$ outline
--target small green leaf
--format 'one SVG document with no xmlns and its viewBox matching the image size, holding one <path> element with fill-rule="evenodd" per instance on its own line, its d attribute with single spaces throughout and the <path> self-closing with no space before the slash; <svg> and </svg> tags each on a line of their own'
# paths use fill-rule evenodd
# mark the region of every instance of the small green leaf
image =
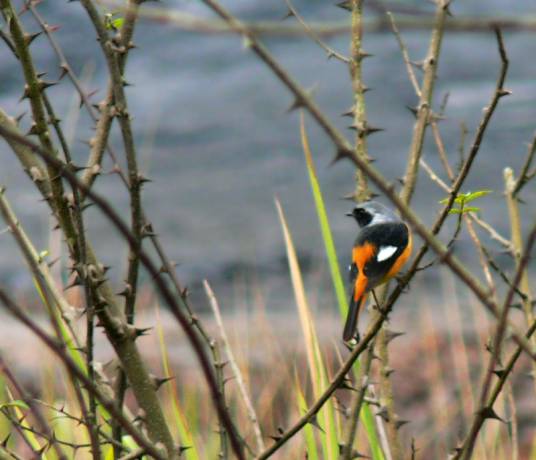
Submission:
<svg viewBox="0 0 536 460">
<path fill-rule="evenodd" d="M 463 205 L 475 200 L 476 199 L 481 197 L 487 195 L 493 191 L 490 190 L 482 190 L 474 192 L 459 193 L 453 202 L 463 207 Z M 448 197 L 439 201 L 440 204 L 448 204 L 450 198 Z"/>
<path fill-rule="evenodd" d="M 465 203 L 468 203 L 474 200 L 483 196 L 487 195 L 493 191 L 490 190 L 479 190 L 481 191 L 472 192 L 466 194 Z"/>
<path fill-rule="evenodd" d="M 113 17 L 117 15 L 117 13 L 106 13 L 104 16 L 104 24 L 106 29 L 111 30 L 119 30 L 122 26 L 124 22 L 124 18 L 120 16 L 115 18 Z"/>
<path fill-rule="evenodd" d="M 124 22 L 124 18 L 122 17 L 118 17 L 120 18 L 113 19 L 111 22 L 111 24 L 112 28 L 116 29 L 120 29 L 122 26 Z"/>
</svg>

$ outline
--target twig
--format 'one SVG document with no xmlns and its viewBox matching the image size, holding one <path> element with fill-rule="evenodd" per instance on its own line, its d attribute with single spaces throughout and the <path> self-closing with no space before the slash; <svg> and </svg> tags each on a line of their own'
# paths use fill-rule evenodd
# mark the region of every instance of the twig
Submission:
<svg viewBox="0 0 536 460">
<path fill-rule="evenodd" d="M 177 9 L 151 8 L 143 11 L 141 16 L 145 19 L 169 25 L 195 33 L 221 35 L 234 33 L 233 28 L 225 21 L 193 15 Z M 464 16 L 452 17 L 445 25 L 445 32 L 488 33 L 491 27 L 499 26 L 503 31 L 516 32 L 536 31 L 536 18 L 532 15 L 506 17 L 492 16 L 488 17 Z M 279 21 L 250 21 L 243 24 L 254 35 L 273 37 L 285 37 L 299 39 L 303 37 L 306 32 L 301 25 L 290 24 Z M 346 21 L 323 21 L 321 22 L 309 22 L 310 29 L 319 37 L 330 38 L 349 34 L 352 26 Z M 399 29 L 412 31 L 419 30 L 429 31 L 435 26 L 435 18 L 430 15 L 413 15 L 400 12 L 397 22 Z M 391 31 L 390 22 L 382 15 L 374 18 L 364 21 L 364 31 L 372 33 L 386 33 Z M 114 0 L 106 0 L 104 3 L 120 11 L 126 11 L 125 3 Z"/>
<path fill-rule="evenodd" d="M 402 460 L 403 456 L 403 452 L 398 434 L 398 429 L 397 425 L 398 417 L 395 411 L 392 383 L 390 377 L 393 370 L 389 365 L 389 339 L 387 333 L 386 324 L 384 323 L 379 333 L 378 339 L 379 343 L 378 351 L 381 364 L 380 373 L 380 382 L 381 398 L 382 406 L 380 410 L 386 411 L 386 415 L 381 418 L 386 422 L 388 445 L 393 460 Z"/>
<path fill-rule="evenodd" d="M 37 134 L 41 145 L 44 149 L 56 154 L 49 131 L 42 98 L 42 92 L 47 83 L 38 77 L 30 54 L 26 36 L 15 10 L 12 6 L 10 0 L 0 0 L 0 7 L 5 20 L 8 25 L 13 43 L 23 72 L 26 84 L 24 96 L 29 99 L 33 117 L 32 132 Z M 50 185 L 52 194 L 45 197 L 49 202 L 59 221 L 63 223 L 67 241 L 74 242 L 75 231 L 64 194 L 63 185 L 57 169 L 47 164 Z M 76 254 L 76 247 L 72 251 Z"/>
<path fill-rule="evenodd" d="M 441 137 L 438 124 L 436 117 L 431 117 L 430 124 L 431 124 L 432 132 L 441 162 L 442 162 L 446 172 L 448 176 L 451 181 L 455 178 L 454 173 L 448 161 L 447 156 L 445 149 L 444 144 Z"/>
<path fill-rule="evenodd" d="M 353 446 L 355 438 L 357 434 L 358 425 L 361 409 L 369 383 L 369 374 L 374 353 L 374 341 L 372 341 L 367 350 L 364 361 L 361 364 L 357 380 L 359 386 L 358 390 L 352 400 L 349 421 L 346 427 L 341 450 L 341 460 L 352 460 L 354 456 Z"/>
<path fill-rule="evenodd" d="M 256 440 L 258 452 L 260 452 L 265 449 L 264 443 L 262 438 L 262 434 L 257 415 L 254 407 L 249 396 L 240 370 L 237 364 L 225 330 L 218 302 L 207 280 L 203 280 L 203 284 L 206 294 L 209 299 L 220 333 L 232 371 L 238 386 L 239 391 L 245 404 L 248 416 L 252 424 Z"/>
<path fill-rule="evenodd" d="M 356 130 L 355 141 L 355 155 L 368 164 L 370 160 L 368 153 L 367 140 L 368 136 L 380 128 L 374 128 L 368 124 L 366 112 L 365 92 L 366 88 L 363 81 L 362 62 L 368 55 L 363 49 L 362 45 L 363 29 L 362 25 L 363 21 L 363 0 L 351 0 L 351 59 L 349 65 L 351 79 L 354 98 L 353 115 L 353 123 L 352 128 Z M 356 186 L 354 199 L 358 202 L 367 200 L 371 195 L 366 174 L 359 168 L 356 171 Z"/>
<path fill-rule="evenodd" d="M 115 41 L 110 37 L 96 8 L 90 0 L 82 0 L 82 5 L 86 10 L 96 31 L 101 48 L 106 60 L 110 77 L 109 91 L 113 94 L 113 106 L 106 106 L 110 111 L 110 125 L 113 116 L 118 118 L 124 146 L 128 173 L 128 182 L 127 186 L 130 198 L 130 207 L 131 227 L 135 240 L 135 244 L 130 246 L 125 292 L 125 305 L 124 309 L 128 325 L 134 323 L 135 305 L 137 294 L 139 267 L 139 260 L 136 255 L 142 245 L 142 229 L 143 223 L 141 205 L 141 192 L 142 178 L 138 171 L 136 153 L 126 96 L 123 89 L 124 84 L 123 73 L 126 54 L 130 46 L 130 40 L 122 37 Z M 124 24 L 122 30 L 129 27 L 132 29 L 124 33 L 131 38 L 137 14 L 137 8 L 141 2 L 140 0 L 131 0 L 128 4 L 134 6 L 129 11 L 129 21 Z M 127 384 L 125 372 L 121 369 L 118 378 L 119 385 L 117 395 L 118 403 L 122 406 Z M 172 440 L 167 430 L 161 430 L 165 435 L 165 441 L 169 452 L 172 448 Z M 105 147 L 109 133 L 109 127 L 100 139 L 94 139 L 95 143 L 100 143 Z M 121 439 L 120 427 L 116 426 L 114 431 L 116 439 Z M 105 114 L 101 115 L 106 118 Z"/>
<path fill-rule="evenodd" d="M 525 161 L 521 169 L 517 180 L 513 188 L 512 194 L 515 199 L 523 187 L 530 179 L 530 175 L 529 171 L 531 167 L 534 157 L 536 153 L 536 134 L 531 143 L 530 143 Z"/>
<path fill-rule="evenodd" d="M 393 15 L 390 11 L 386 13 L 390 21 L 391 27 L 399 45 L 400 50 L 405 64 L 408 75 L 413 86 L 415 92 L 418 98 L 421 98 L 421 90 L 418 82 L 409 56 L 407 48 L 402 39 L 400 33 L 398 29 Z"/>
<path fill-rule="evenodd" d="M 451 0 L 437 0 L 436 3 L 435 23 L 430 40 L 428 54 L 424 61 L 424 75 L 417 108 L 417 119 L 414 126 L 412 139 L 409 151 L 407 167 L 403 182 L 403 188 L 401 192 L 402 201 L 409 204 L 414 191 L 417 179 L 419 162 L 422 152 L 425 134 L 431 112 L 431 107 L 441 45 L 446 18 L 449 12 L 448 7 Z"/>
<path fill-rule="evenodd" d="M 289 10 L 290 14 L 294 16 L 303 28 L 307 35 L 313 39 L 327 54 L 328 59 L 333 57 L 345 63 L 349 63 L 349 59 L 338 52 L 322 41 L 320 37 L 316 33 L 303 18 L 298 12 L 291 2 L 290 0 L 284 0 Z"/>
<path fill-rule="evenodd" d="M 511 168 L 504 169 L 505 189 L 505 193 L 510 219 L 512 242 L 517 271 L 522 270 L 518 280 L 516 276 L 512 283 L 511 291 L 518 286 L 525 296 L 522 299 L 523 309 L 527 325 L 531 325 L 534 320 L 534 315 L 532 307 L 532 297 L 530 288 L 529 275 L 528 270 L 524 268 L 522 263 L 523 241 L 520 210 L 518 201 L 516 197 L 516 188 L 519 183 L 515 181 L 514 174 Z M 536 339 L 530 341 L 536 350 Z M 533 363 L 533 371 L 536 371 L 536 363 Z M 534 381 L 536 391 L 536 380 L 535 383 Z"/>
</svg>

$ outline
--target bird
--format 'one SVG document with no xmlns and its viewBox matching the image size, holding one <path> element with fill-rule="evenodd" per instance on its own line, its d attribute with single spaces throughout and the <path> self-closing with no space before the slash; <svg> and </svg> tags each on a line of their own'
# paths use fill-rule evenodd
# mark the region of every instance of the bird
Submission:
<svg viewBox="0 0 536 460">
<path fill-rule="evenodd" d="M 343 333 L 343 341 L 348 342 L 354 339 L 359 340 L 359 334 L 357 330 L 357 323 L 359 314 L 365 303 L 369 292 L 377 286 L 386 282 L 397 275 L 409 258 L 412 250 L 412 237 L 410 227 L 391 210 L 379 202 L 373 201 L 367 201 L 356 205 L 351 212 L 345 214 L 355 219 L 359 227 L 359 231 L 352 250 L 351 263 L 349 267 L 350 291 L 349 309 Z"/>
</svg>

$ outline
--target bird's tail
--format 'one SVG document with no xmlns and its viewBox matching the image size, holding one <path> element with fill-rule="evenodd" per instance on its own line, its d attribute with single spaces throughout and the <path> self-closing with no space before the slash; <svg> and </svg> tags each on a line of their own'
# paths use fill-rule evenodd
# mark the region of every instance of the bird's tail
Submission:
<svg viewBox="0 0 536 460">
<path fill-rule="evenodd" d="M 354 298 L 353 292 L 350 301 L 349 310 L 344 329 L 343 336 L 343 341 L 349 341 L 354 337 L 356 333 L 358 317 L 361 310 L 366 301 L 367 295 L 365 291 L 356 301 Z"/>
</svg>

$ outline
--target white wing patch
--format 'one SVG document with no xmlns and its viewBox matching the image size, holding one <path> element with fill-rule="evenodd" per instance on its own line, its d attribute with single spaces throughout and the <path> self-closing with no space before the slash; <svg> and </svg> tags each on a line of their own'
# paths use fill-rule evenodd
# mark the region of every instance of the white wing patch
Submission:
<svg viewBox="0 0 536 460">
<path fill-rule="evenodd" d="M 380 262 L 384 261 L 388 259 L 396 252 L 398 248 L 394 246 L 381 246 L 376 257 L 378 262 Z"/>
</svg>

